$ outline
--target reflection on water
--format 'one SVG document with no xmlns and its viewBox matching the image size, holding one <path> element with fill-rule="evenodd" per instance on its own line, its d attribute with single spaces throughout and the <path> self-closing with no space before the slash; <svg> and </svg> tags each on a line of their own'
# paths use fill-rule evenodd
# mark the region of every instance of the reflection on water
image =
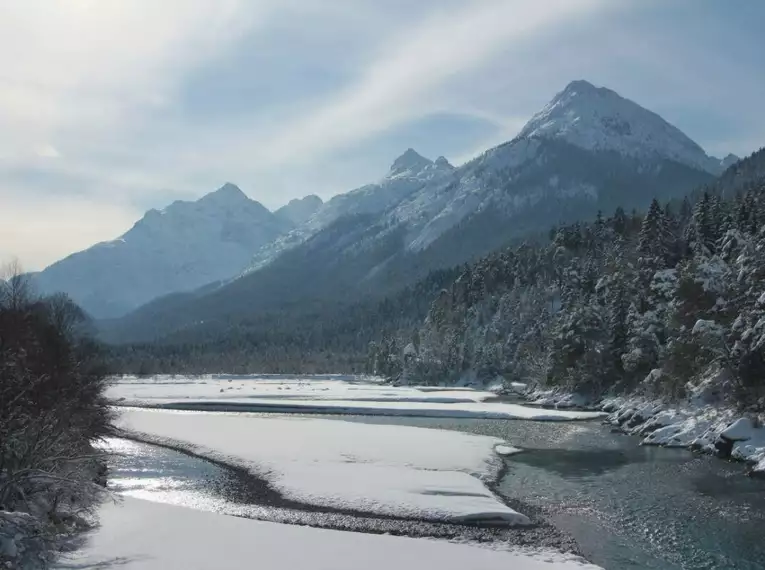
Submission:
<svg viewBox="0 0 765 570">
<path fill-rule="evenodd" d="M 269 508 L 256 505 L 244 505 L 235 498 L 245 492 L 234 476 L 227 470 L 213 463 L 160 447 L 116 438 L 105 440 L 104 447 L 112 454 L 109 463 L 109 488 L 118 493 L 132 497 L 188 507 L 206 511 L 233 514 L 255 518 L 268 518 Z"/>
<path fill-rule="evenodd" d="M 540 467 L 554 472 L 563 477 L 570 477 L 579 478 L 587 476 L 596 476 L 601 475 L 630 463 L 630 456 L 623 451 L 615 450 L 589 450 L 553 448 L 549 449 L 540 449 L 526 448 L 524 453 L 520 454 L 513 460 L 513 464 L 522 463 L 534 467 Z"/>
</svg>

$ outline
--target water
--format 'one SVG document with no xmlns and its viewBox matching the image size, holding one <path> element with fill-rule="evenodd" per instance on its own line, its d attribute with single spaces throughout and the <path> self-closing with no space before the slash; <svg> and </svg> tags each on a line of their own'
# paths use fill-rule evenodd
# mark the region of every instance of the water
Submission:
<svg viewBox="0 0 765 570">
<path fill-rule="evenodd" d="M 506 459 L 508 469 L 496 490 L 509 500 L 519 500 L 539 507 L 551 522 L 575 538 L 585 557 L 609 570 L 651 569 L 672 570 L 765 570 L 765 482 L 745 477 L 743 465 L 721 461 L 713 457 L 696 455 L 684 450 L 639 446 L 636 438 L 614 433 L 597 423 L 545 423 L 518 421 L 406 418 L 345 417 L 346 420 L 379 423 L 394 423 L 455 430 L 499 437 L 525 451 Z"/>
<path fill-rule="evenodd" d="M 355 416 L 328 416 L 333 420 L 439 428 L 499 437 L 525 451 L 506 459 L 507 469 L 496 490 L 510 502 L 531 505 L 548 521 L 575 539 L 585 557 L 609 570 L 653 569 L 670 570 L 765 570 L 765 482 L 746 478 L 743 467 L 706 456 L 695 456 L 687 451 L 637 446 L 637 439 L 615 433 L 596 423 L 543 423 L 519 421 Z M 455 526 L 411 523 L 403 525 L 377 519 L 255 505 L 249 498 L 246 482 L 217 465 L 167 450 L 119 440 L 121 455 L 113 461 L 111 482 L 115 489 L 135 496 L 267 520 L 368 531 L 454 538 L 517 540 L 516 531 L 453 530 Z M 525 535 L 525 542 L 544 540 L 545 533 Z"/>
<path fill-rule="evenodd" d="M 136 498 L 189 507 L 218 513 L 245 514 L 242 508 L 242 499 L 247 493 L 245 483 L 232 471 L 214 463 L 161 447 L 110 437 L 103 446 L 111 453 L 109 461 L 109 488 L 117 493 Z M 267 516 L 268 509 L 253 507 L 252 515 Z"/>
</svg>

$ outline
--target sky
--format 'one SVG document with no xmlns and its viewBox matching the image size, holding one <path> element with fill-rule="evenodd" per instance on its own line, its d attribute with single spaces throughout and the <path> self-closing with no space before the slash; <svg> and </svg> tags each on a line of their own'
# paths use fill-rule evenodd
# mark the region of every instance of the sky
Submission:
<svg viewBox="0 0 765 570">
<path fill-rule="evenodd" d="M 750 0 L 257 0 L 4 0 L 0 5 L 0 260 L 17 257 L 27 270 L 37 270 L 71 253 L 123 234 L 147 209 L 164 207 L 175 199 L 196 199 L 229 181 L 272 210 L 295 198 L 315 193 L 325 199 L 383 177 L 393 160 L 410 146 L 431 159 L 443 154 L 456 165 L 516 135 L 526 121 L 569 82 L 580 78 L 610 88 L 663 116 L 715 156 L 746 155 L 765 145 L 765 35 L 761 33 L 765 2 Z"/>
</svg>

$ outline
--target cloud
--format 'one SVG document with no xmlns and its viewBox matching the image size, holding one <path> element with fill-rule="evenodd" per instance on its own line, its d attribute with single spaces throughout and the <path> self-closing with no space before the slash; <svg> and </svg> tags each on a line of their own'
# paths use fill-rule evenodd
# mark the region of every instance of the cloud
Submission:
<svg viewBox="0 0 765 570">
<path fill-rule="evenodd" d="M 270 165 L 291 162 L 306 154 L 312 157 L 330 153 L 336 148 L 357 142 L 419 115 L 449 110 L 448 97 L 433 98 L 433 91 L 451 79 L 473 68 L 514 43 L 520 42 L 547 26 L 555 25 L 581 15 L 601 4 L 598 0 L 553 0 L 532 5 L 525 1 L 497 0 L 462 4 L 460 9 L 438 14 L 385 39 L 377 56 L 367 63 L 359 79 L 317 107 L 281 126 L 280 130 L 259 153 L 259 159 Z"/>
<path fill-rule="evenodd" d="M 37 149 L 76 143 L 94 133 L 133 126 L 147 108 L 160 107 L 171 98 L 177 79 L 201 61 L 213 58 L 231 45 L 238 36 L 255 25 L 262 3 L 227 0 L 212 2 L 200 0 L 164 0 L 160 2 L 109 0 L 70 0 L 66 2 L 49 2 L 42 0 L 11 0 L 3 3 L 0 27 L 0 156 L 22 157 L 35 154 Z"/>
<path fill-rule="evenodd" d="M 88 247 L 111 236 L 115 236 L 129 229 L 141 213 L 124 204 L 107 201 L 95 201 L 89 198 L 73 196 L 51 196 L 32 202 L 11 197 L 0 192 L 3 206 L 0 210 L 0 263 L 12 258 L 18 258 L 26 270 L 39 269 L 67 255 Z"/>
<path fill-rule="evenodd" d="M 756 112 L 765 89 L 758 58 L 763 48 L 755 4 L 732 11 L 709 1 L 679 0 L 670 7 L 659 1 L 554 0 L 532 3 L 520 0 L 146 0 L 7 0 L 0 8 L 0 215 L 3 256 L 15 251 L 33 269 L 92 242 L 115 238 L 146 208 L 163 206 L 175 198 L 195 198 L 230 179 L 271 208 L 314 191 L 325 198 L 382 176 L 398 151 L 422 144 L 431 155 L 444 154 L 456 164 L 514 136 L 524 122 L 571 79 L 584 78 L 616 90 L 664 116 L 712 151 L 746 153 L 765 142 L 765 123 Z"/>
</svg>

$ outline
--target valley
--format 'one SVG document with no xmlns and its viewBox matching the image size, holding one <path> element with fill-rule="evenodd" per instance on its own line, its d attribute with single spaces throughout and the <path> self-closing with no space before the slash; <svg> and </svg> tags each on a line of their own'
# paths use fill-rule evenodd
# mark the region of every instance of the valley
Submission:
<svg viewBox="0 0 765 570">
<path fill-rule="evenodd" d="M 241 568 L 248 556 L 242 538 L 256 528 L 258 547 L 270 563 L 357 565 L 362 555 L 392 549 L 441 561 L 442 568 L 460 568 L 480 558 L 482 568 L 752 569 L 765 554 L 754 536 L 765 516 L 760 481 L 744 477 L 746 466 L 717 461 L 708 454 L 747 461 L 760 473 L 765 358 L 761 220 L 765 219 L 765 153 L 716 159 L 662 118 L 606 88 L 575 80 L 553 98 L 514 138 L 458 166 L 406 149 L 382 179 L 325 201 L 312 194 L 271 212 L 230 183 L 194 202 L 178 201 L 148 213 L 122 236 L 68 257 L 35 274 L 10 276 L 9 286 L 24 284 L 21 308 L 34 315 L 34 294 L 41 294 L 51 326 L 98 368 L 94 382 L 111 373 L 103 401 L 111 427 L 94 452 L 106 458 L 106 488 L 118 495 L 116 503 L 99 502 L 77 549 L 56 556 L 57 568 L 119 565 L 147 568 L 199 564 Z M 140 524 L 147 516 L 158 522 L 161 534 Z M 306 547 L 301 554 L 287 552 L 295 540 Z M 688 513 L 692 524 L 676 519 L 674 512 Z"/>
<path fill-rule="evenodd" d="M 134 429 L 127 437 L 162 443 L 162 447 L 126 440 L 110 440 L 110 487 L 125 498 L 115 513 L 143 507 L 145 501 L 247 519 L 369 534 L 438 538 L 497 553 L 522 546 L 530 558 L 514 562 L 521 568 L 535 568 L 534 559 L 560 560 L 560 568 L 583 568 L 570 557 L 579 554 L 606 570 L 668 568 L 681 570 L 705 568 L 755 569 L 762 554 L 756 530 L 765 516 L 761 482 L 742 477 L 742 467 L 681 450 L 639 447 L 635 438 L 616 434 L 582 414 L 579 422 L 539 421 L 545 411 L 528 409 L 527 419 L 460 419 L 460 402 L 484 401 L 486 409 L 496 405 L 488 394 L 470 390 L 398 388 L 351 377 L 243 377 L 118 379 L 109 392 L 122 403 L 120 425 Z M 514 450 L 503 453 L 501 470 L 488 486 L 523 519 L 493 519 L 443 520 L 444 513 L 454 513 L 449 502 L 481 509 L 477 492 L 462 496 L 451 481 L 443 494 L 432 470 L 424 491 L 400 476 L 388 480 L 386 494 L 375 498 L 369 461 L 381 461 L 390 466 L 408 453 L 402 446 L 417 450 L 419 467 L 427 461 L 418 442 L 430 438 L 440 457 L 466 458 L 466 448 L 457 455 L 445 452 L 447 447 L 471 442 L 476 436 L 493 439 Z M 231 392 L 240 392 L 238 398 L 306 399 L 318 402 L 345 400 L 370 403 L 369 415 L 262 414 L 246 412 L 212 412 L 202 403 L 232 399 Z M 380 415 L 391 402 L 412 403 L 420 399 L 441 402 L 450 410 L 438 418 Z M 92 550 L 79 555 L 90 560 L 107 545 L 112 549 L 125 531 L 108 527 L 94 536 Z M 356 476 L 340 476 L 321 464 L 332 461 L 328 440 L 346 456 L 344 469 L 361 469 Z M 134 559 L 148 552 L 167 565 L 169 551 L 144 550 L 147 543 L 130 542 L 118 549 Z M 422 503 L 423 512 L 396 512 L 393 479 L 407 488 L 402 504 L 409 510 L 418 504 L 417 493 L 433 499 Z M 314 463 L 296 496 L 289 471 L 303 462 Z M 168 439 L 173 423 L 191 420 L 195 430 L 205 430 L 205 442 L 182 427 Z M 281 434 L 278 445 L 252 439 L 265 432 Z M 364 500 L 357 504 L 351 482 L 356 481 L 364 487 Z M 187 408 L 207 411 L 171 412 L 173 402 L 186 401 Z M 224 425 L 237 425 L 235 439 L 250 440 L 250 445 L 236 444 Z M 689 514 L 687 523 L 672 518 L 677 510 Z M 153 404 L 151 411 L 128 406 Z M 302 428 L 294 442 L 289 430 Z M 221 395 L 216 386 L 232 387 Z M 154 517 L 171 516 L 158 509 Z M 342 487 L 331 485 L 336 478 Z"/>
</svg>

